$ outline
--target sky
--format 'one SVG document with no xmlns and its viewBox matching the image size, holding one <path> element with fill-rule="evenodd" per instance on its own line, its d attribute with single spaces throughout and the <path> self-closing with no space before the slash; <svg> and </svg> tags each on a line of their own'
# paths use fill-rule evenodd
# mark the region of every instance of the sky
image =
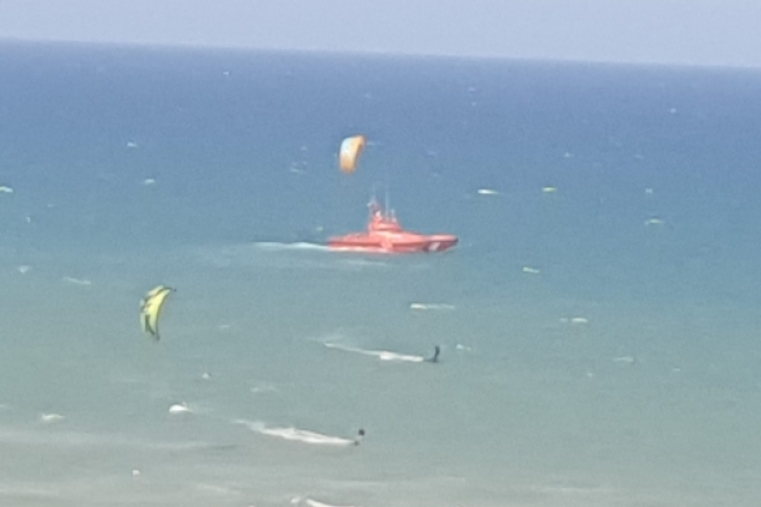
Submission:
<svg viewBox="0 0 761 507">
<path fill-rule="evenodd" d="M 207 46 L 286 50 L 344 51 L 401 54 L 442 55 L 694 65 L 761 67 L 761 0 L 301 0 L 0 0 L 0 39 L 10 39 Z"/>
</svg>

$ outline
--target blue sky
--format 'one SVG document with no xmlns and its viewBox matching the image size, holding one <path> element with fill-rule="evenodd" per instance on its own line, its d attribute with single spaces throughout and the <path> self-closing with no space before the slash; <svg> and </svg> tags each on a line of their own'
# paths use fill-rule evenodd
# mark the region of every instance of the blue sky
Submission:
<svg viewBox="0 0 761 507">
<path fill-rule="evenodd" d="M 745 66 L 761 67 L 761 0 L 316 0 L 0 0 L 0 38 L 154 44 L 171 44 L 279 49 L 346 51 L 626 62 Z"/>
</svg>

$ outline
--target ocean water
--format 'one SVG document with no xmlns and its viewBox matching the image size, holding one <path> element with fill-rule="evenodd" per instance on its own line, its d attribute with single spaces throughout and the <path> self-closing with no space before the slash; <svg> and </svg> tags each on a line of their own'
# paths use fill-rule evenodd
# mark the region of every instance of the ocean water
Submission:
<svg viewBox="0 0 761 507">
<path fill-rule="evenodd" d="M 761 288 L 760 170 L 761 73 L 752 70 L 627 66 L 534 62 L 5 43 L 0 46 L 0 186 L 0 236 L 0 504 L 16 506 L 469 506 L 755 506 L 761 494 Z M 416 231 L 457 233 L 461 244 L 446 254 L 396 257 L 335 253 L 322 247 L 329 235 L 363 229 L 368 198 L 388 197 L 404 225 Z M 178 288 L 165 306 L 158 343 L 140 333 L 137 302 L 159 282 Z M 355 175 L 338 172 L 336 152 L 342 137 L 364 132 L 370 141 Z M 437 344 L 442 351 L 439 363 L 424 362 Z M 361 427 L 367 434 L 358 446 L 352 441 Z"/>
</svg>

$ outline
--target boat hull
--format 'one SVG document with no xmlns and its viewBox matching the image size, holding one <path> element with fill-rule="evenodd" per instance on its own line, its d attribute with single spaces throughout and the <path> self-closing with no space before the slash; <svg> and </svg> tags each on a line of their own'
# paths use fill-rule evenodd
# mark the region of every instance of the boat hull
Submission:
<svg viewBox="0 0 761 507">
<path fill-rule="evenodd" d="M 458 243 L 458 237 L 451 235 L 422 235 L 407 233 L 383 235 L 377 234 L 356 233 L 343 236 L 333 237 L 328 240 L 328 246 L 332 249 L 342 251 L 371 252 L 382 253 L 429 253 L 442 252 L 450 249 Z"/>
</svg>

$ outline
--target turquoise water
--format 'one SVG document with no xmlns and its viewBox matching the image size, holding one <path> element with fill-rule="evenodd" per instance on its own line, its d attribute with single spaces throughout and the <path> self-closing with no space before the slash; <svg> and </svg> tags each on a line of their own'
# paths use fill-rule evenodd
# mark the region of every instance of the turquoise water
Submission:
<svg viewBox="0 0 761 507">
<path fill-rule="evenodd" d="M 758 340 L 759 268 L 758 139 L 761 75 L 754 71 L 467 60 L 5 44 L 0 49 L 0 183 L 14 191 L 0 193 L 0 317 L 3 323 L 0 387 L 0 503 L 13 506 L 194 505 L 530 506 L 754 505 L 761 492 L 761 354 Z M 363 228 L 368 197 L 387 192 L 404 225 L 417 231 L 457 233 L 461 244 L 447 254 L 404 257 L 340 255 L 320 247 L 329 235 Z M 141 334 L 136 310 L 143 293 L 161 282 L 177 288 L 166 306 L 158 344 Z M 361 132 L 370 140 L 358 172 L 350 177 L 337 171 L 336 150 L 343 137 Z M 442 348 L 441 362 L 383 361 L 374 352 L 426 358 L 438 343 Z M 360 446 L 351 445 L 359 427 L 367 432 Z M 184 403 L 188 412 L 170 414 L 170 406 Z"/>
</svg>

